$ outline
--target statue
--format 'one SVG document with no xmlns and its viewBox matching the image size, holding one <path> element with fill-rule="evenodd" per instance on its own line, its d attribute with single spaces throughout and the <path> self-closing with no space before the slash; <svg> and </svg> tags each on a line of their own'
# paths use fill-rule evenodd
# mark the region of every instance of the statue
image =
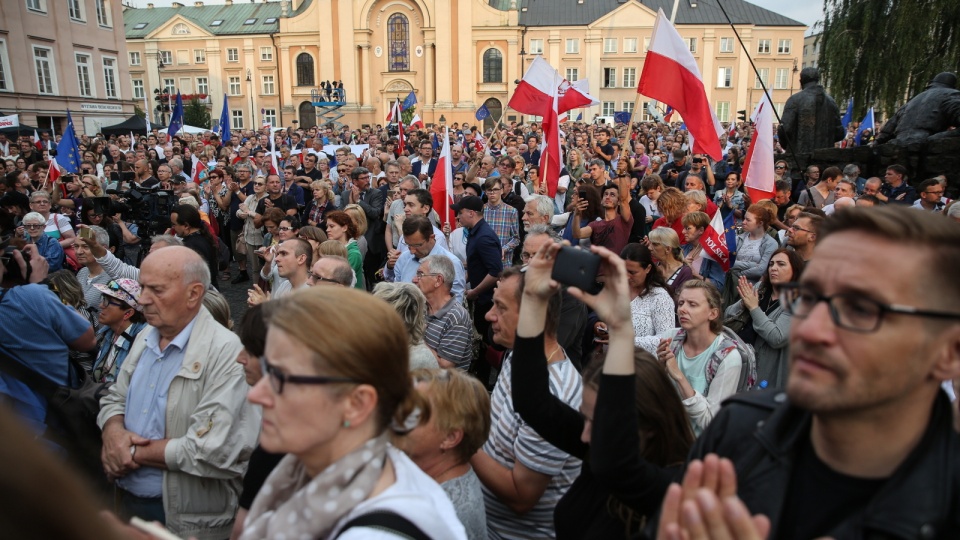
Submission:
<svg viewBox="0 0 960 540">
<path fill-rule="evenodd" d="M 819 148 L 833 147 L 835 142 L 843 139 L 845 131 L 842 125 L 840 112 L 835 102 L 819 83 L 819 72 L 815 67 L 803 68 L 800 74 L 801 91 L 788 99 L 784 108 L 778 132 L 780 143 L 784 148 L 797 154 L 805 154 Z"/>
<path fill-rule="evenodd" d="M 899 109 L 892 119 L 885 123 L 876 140 L 877 144 L 892 141 L 899 144 L 923 143 L 930 139 L 960 136 L 960 130 L 950 130 L 951 127 L 960 127 L 960 90 L 956 90 L 957 77 L 954 73 L 944 72 L 934 77 L 923 92 L 917 95 Z"/>
</svg>

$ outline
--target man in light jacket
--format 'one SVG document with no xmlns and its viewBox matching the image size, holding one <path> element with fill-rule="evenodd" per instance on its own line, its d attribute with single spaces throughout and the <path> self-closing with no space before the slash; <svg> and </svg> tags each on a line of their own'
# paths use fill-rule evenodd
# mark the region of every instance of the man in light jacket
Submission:
<svg viewBox="0 0 960 540">
<path fill-rule="evenodd" d="M 237 336 L 217 323 L 201 303 L 211 279 L 206 263 L 191 249 L 175 246 L 154 252 L 144 260 L 140 273 L 141 293 L 140 300 L 148 326 L 137 336 L 110 392 L 102 399 L 98 422 L 103 432 L 103 466 L 109 478 L 116 481 L 122 513 L 161 522 L 176 535 L 208 540 L 227 538 L 231 532 L 243 475 L 259 433 L 260 411 L 245 400 L 248 387 L 241 367 L 235 361 L 242 348 Z"/>
</svg>

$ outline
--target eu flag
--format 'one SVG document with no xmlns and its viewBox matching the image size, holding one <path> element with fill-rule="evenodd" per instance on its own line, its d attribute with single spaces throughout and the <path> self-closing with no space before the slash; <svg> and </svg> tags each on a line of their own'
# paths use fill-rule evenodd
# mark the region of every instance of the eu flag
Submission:
<svg viewBox="0 0 960 540">
<path fill-rule="evenodd" d="M 623 111 L 614 113 L 614 122 L 617 123 L 628 124 L 630 121 L 631 113 Z"/>
<path fill-rule="evenodd" d="M 848 101 L 848 106 L 844 115 L 842 118 L 842 124 L 845 130 L 853 119 L 853 112 L 854 102 L 852 98 Z"/>
<path fill-rule="evenodd" d="M 180 92 L 178 91 L 174 108 L 171 115 L 171 119 L 168 127 L 167 136 L 171 139 L 175 136 L 177 132 L 181 130 L 183 126 L 183 107 L 182 98 Z"/>
<path fill-rule="evenodd" d="M 75 174 L 79 171 L 81 158 L 79 147 L 75 132 L 73 121 L 69 110 L 67 110 L 67 126 L 57 146 L 57 163 L 64 171 Z"/>
<path fill-rule="evenodd" d="M 222 141 L 230 138 L 230 128 L 228 106 L 227 96 L 224 92 L 223 107 L 219 122 L 219 135 Z"/>
<path fill-rule="evenodd" d="M 476 112 L 475 116 L 477 121 L 481 121 L 490 116 L 490 112 L 484 103 Z"/>
<path fill-rule="evenodd" d="M 413 91 L 411 91 L 403 102 L 402 107 L 405 110 L 409 109 L 413 107 L 417 104 L 417 100 L 415 95 Z"/>
</svg>

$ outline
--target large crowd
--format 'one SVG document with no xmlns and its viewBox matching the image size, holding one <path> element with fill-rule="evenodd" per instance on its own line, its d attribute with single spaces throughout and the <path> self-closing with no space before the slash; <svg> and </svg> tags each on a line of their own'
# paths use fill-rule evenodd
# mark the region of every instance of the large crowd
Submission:
<svg viewBox="0 0 960 540">
<path fill-rule="evenodd" d="M 753 132 L 750 124 L 733 125 L 720 140 L 723 160 L 695 153 L 679 124 L 563 124 L 563 168 L 555 188 L 540 176 L 542 129 L 536 122 L 484 128 L 464 123 L 412 131 L 399 140 L 390 126 L 322 126 L 213 134 L 80 136 L 78 171 L 50 170 L 56 140 L 0 137 L 2 255 L 0 301 L 0 388 L 8 467 L 28 474 L 0 474 L 23 499 L 3 512 L 5 528 L 16 538 L 149 538 L 126 520 L 155 522 L 179 537 L 205 539 L 314 538 L 957 538 L 960 468 L 954 385 L 960 381 L 960 287 L 960 207 L 946 195 L 946 177 L 912 179 L 908 167 L 891 164 L 880 177 L 863 177 L 859 165 L 775 162 L 773 197 L 752 201 L 741 177 Z M 703 247 L 718 212 L 736 229 L 730 265 Z M 450 144 L 451 206 L 435 199 L 445 141 Z M 223 287 L 247 287 L 246 311 L 232 314 Z M 64 484 L 36 486 L 30 471 Z"/>
</svg>

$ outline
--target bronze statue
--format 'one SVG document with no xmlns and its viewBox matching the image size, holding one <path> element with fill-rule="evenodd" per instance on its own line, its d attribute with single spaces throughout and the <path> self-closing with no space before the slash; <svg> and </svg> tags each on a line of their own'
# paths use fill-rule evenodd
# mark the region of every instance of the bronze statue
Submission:
<svg viewBox="0 0 960 540">
<path fill-rule="evenodd" d="M 833 147 L 835 142 L 843 139 L 845 132 L 842 125 L 840 112 L 836 103 L 825 91 L 819 83 L 819 72 L 815 67 L 803 68 L 800 74 L 801 91 L 788 99 L 784 108 L 778 132 L 780 143 L 786 149 L 798 154 L 805 154 L 819 148 Z"/>
<path fill-rule="evenodd" d="M 913 98 L 897 111 L 893 118 L 886 122 L 876 139 L 877 145 L 890 141 L 900 144 L 923 143 L 930 139 L 960 136 L 960 131 L 951 128 L 960 128 L 960 90 L 956 90 L 957 76 L 953 73 L 945 72 L 939 74 L 930 82 L 925 90 Z"/>
</svg>

